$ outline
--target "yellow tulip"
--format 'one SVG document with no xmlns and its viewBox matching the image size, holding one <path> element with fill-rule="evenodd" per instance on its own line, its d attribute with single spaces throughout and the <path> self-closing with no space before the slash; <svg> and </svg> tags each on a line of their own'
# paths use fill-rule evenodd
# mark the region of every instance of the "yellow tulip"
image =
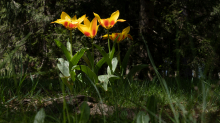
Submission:
<svg viewBox="0 0 220 123">
<path fill-rule="evenodd" d="M 50 23 L 57 23 L 61 24 L 66 28 L 70 30 L 72 30 L 78 27 L 78 23 L 79 24 L 83 21 L 86 16 L 86 14 L 81 17 L 78 19 L 77 20 L 76 14 L 71 20 L 71 18 L 67 13 L 63 12 L 62 11 L 61 18 L 62 19 L 58 19 L 55 21 Z"/>
<path fill-rule="evenodd" d="M 129 34 L 128 34 L 130 30 L 130 26 L 126 27 L 128 28 L 123 29 L 122 33 L 111 33 L 113 34 L 109 35 L 109 38 L 113 41 L 118 37 L 117 41 L 115 42 L 119 43 L 127 37 L 131 39 L 132 40 L 133 40 L 132 36 Z M 108 38 L 108 34 L 107 34 L 103 36 L 103 39 L 107 39 Z"/>
<path fill-rule="evenodd" d="M 119 19 L 118 20 L 119 14 L 119 10 L 115 11 L 117 12 L 112 13 L 111 17 L 106 19 L 101 19 L 99 15 L 95 13 L 94 12 L 94 16 L 98 19 L 98 21 L 100 24 L 101 25 L 105 28 L 108 29 L 112 28 L 117 22 L 123 22 L 127 20 Z"/>
<path fill-rule="evenodd" d="M 84 25 L 80 24 L 78 25 L 78 29 L 86 36 L 92 38 L 94 38 L 96 35 L 98 30 L 99 24 L 97 27 L 97 19 L 95 18 L 90 22 L 86 17 L 84 20 Z"/>
</svg>

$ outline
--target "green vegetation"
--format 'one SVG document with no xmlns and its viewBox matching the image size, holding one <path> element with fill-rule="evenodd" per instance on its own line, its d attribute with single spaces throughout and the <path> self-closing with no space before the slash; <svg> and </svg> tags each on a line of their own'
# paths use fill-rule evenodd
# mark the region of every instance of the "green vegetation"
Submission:
<svg viewBox="0 0 220 123">
<path fill-rule="evenodd" d="M 189 1 L 174 1 L 138 0 L 140 1 L 126 0 L 115 1 L 107 0 L 56 0 L 52 1 L 46 0 L 33 1 L 29 0 L 1 0 L 0 5 L 0 29 L 0 122 L 45 123 L 55 122 L 82 123 L 92 122 L 109 123 L 159 123 L 171 122 L 178 123 L 220 123 L 220 92 L 219 88 L 220 82 L 218 77 L 220 68 L 219 59 L 220 52 L 219 47 L 220 4 L 219 0 Z M 72 17 L 76 15 L 72 21 L 66 13 Z"/>
</svg>

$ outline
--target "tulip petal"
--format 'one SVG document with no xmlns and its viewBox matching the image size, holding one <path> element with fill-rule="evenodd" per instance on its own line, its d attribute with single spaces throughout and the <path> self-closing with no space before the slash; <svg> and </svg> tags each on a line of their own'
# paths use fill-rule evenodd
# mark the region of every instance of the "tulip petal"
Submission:
<svg viewBox="0 0 220 123">
<path fill-rule="evenodd" d="M 128 34 L 130 30 L 130 26 L 126 27 L 124 30 L 123 28 L 122 34 L 125 35 L 123 34 Z"/>
<path fill-rule="evenodd" d="M 115 11 L 117 12 L 112 13 L 112 14 L 110 18 L 111 21 L 115 20 L 114 21 L 116 22 L 119 16 L 119 10 Z"/>
<path fill-rule="evenodd" d="M 90 34 L 90 31 L 87 26 L 80 24 L 79 23 L 78 28 L 84 35 L 88 35 L 89 32 Z M 85 33 L 86 33 L 87 34 L 85 34 Z"/>
<path fill-rule="evenodd" d="M 61 18 L 61 19 L 70 20 L 71 20 L 71 18 L 67 13 L 63 12 L 62 11 Z"/>
<path fill-rule="evenodd" d="M 125 22 L 127 20 L 122 19 L 118 19 L 117 22 Z"/>
<path fill-rule="evenodd" d="M 86 18 L 86 14 L 82 16 L 78 19 L 78 23 L 82 23 L 82 21 Z"/>
<path fill-rule="evenodd" d="M 99 15 L 93 12 L 95 17 L 96 17 L 99 22 L 99 24 L 101 19 Z"/>
<path fill-rule="evenodd" d="M 89 29 L 90 25 L 90 21 L 86 18 L 84 18 L 84 25 L 86 25 Z"/>
<path fill-rule="evenodd" d="M 109 19 L 102 19 L 102 27 L 103 25 L 106 29 L 107 26 L 107 29 L 110 25 L 110 23 Z"/>
<path fill-rule="evenodd" d="M 95 36 L 97 31 L 97 21 L 96 16 L 92 21 L 90 25 L 90 31 L 92 32 L 92 36 Z"/>
<path fill-rule="evenodd" d="M 75 21 L 77 21 L 77 19 L 76 15 L 70 20 Z"/>
<path fill-rule="evenodd" d="M 133 40 L 132 36 L 129 34 L 126 36 L 131 39 L 132 40 Z"/>
</svg>

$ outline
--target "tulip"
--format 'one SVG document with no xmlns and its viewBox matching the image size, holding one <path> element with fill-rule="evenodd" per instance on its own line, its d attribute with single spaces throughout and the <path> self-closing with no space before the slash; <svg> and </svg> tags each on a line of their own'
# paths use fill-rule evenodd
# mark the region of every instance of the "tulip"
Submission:
<svg viewBox="0 0 220 123">
<path fill-rule="evenodd" d="M 78 28 L 84 35 L 93 39 L 96 35 L 98 30 L 99 24 L 97 27 L 97 19 L 95 18 L 90 22 L 86 17 L 84 20 L 84 25 L 80 24 L 79 23 Z"/>
<path fill-rule="evenodd" d="M 115 41 L 117 37 L 117 40 L 116 42 L 119 43 L 127 37 L 131 39 L 132 40 L 133 40 L 132 36 L 129 34 L 128 34 L 130 30 L 130 26 L 126 27 L 125 29 L 123 29 L 122 33 L 111 33 L 113 34 L 109 35 L 109 38 L 113 41 Z M 108 34 L 107 34 L 103 36 L 103 39 L 107 39 L 108 38 Z"/>
<path fill-rule="evenodd" d="M 127 20 L 119 19 L 118 20 L 119 14 L 119 10 L 115 11 L 117 12 L 112 13 L 111 17 L 106 19 L 101 19 L 99 15 L 95 13 L 94 14 L 94 15 L 98 20 L 101 26 L 102 26 L 107 29 L 109 29 L 113 27 L 116 23 L 117 22 L 123 22 Z"/>
<path fill-rule="evenodd" d="M 50 23 L 57 23 L 61 24 L 66 28 L 70 30 L 76 29 L 78 26 L 78 24 L 82 23 L 82 22 L 86 16 L 87 15 L 84 15 L 78 19 L 77 20 L 76 14 L 71 20 L 71 18 L 67 13 L 63 12 L 62 11 L 61 18 L 62 19 L 58 19 L 55 21 Z"/>
</svg>

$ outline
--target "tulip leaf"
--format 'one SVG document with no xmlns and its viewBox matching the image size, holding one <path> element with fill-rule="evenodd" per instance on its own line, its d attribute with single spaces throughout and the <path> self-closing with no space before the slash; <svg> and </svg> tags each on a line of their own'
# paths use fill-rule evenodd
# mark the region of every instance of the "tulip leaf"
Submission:
<svg viewBox="0 0 220 123">
<path fill-rule="evenodd" d="M 91 66 L 91 70 L 95 69 L 94 68 L 94 57 L 92 57 L 92 55 L 90 51 L 88 49 L 87 54 L 87 56 L 90 62 Z"/>
<path fill-rule="evenodd" d="M 70 53 L 71 51 L 71 45 L 69 41 L 68 40 L 66 46 L 67 44 L 67 49 Z"/>
<path fill-rule="evenodd" d="M 146 112 L 140 111 L 137 115 L 136 123 L 149 123 L 150 119 L 150 117 L 145 113 Z"/>
<path fill-rule="evenodd" d="M 71 92 L 73 89 L 73 85 L 72 84 L 74 83 L 70 83 L 72 82 L 68 80 L 71 78 L 65 77 L 61 77 L 61 74 L 60 76 L 62 81 L 70 90 Z"/>
<path fill-rule="evenodd" d="M 75 81 L 76 77 L 76 75 L 75 70 L 71 70 L 70 72 L 70 76 L 73 82 Z"/>
<path fill-rule="evenodd" d="M 127 77 L 129 81 L 133 81 L 132 78 L 135 73 L 146 67 L 148 67 L 148 65 L 142 64 L 140 65 L 134 66 L 130 71 L 127 76 Z"/>
<path fill-rule="evenodd" d="M 34 123 L 44 123 L 44 120 L 46 116 L 45 112 L 43 108 L 41 108 L 37 113 L 35 116 L 34 121 Z"/>
<path fill-rule="evenodd" d="M 101 84 L 105 91 L 107 91 L 107 86 L 109 82 L 109 79 L 112 78 L 119 79 L 119 77 L 114 75 L 102 75 L 98 76 L 98 78 L 101 83 Z"/>
<path fill-rule="evenodd" d="M 74 67 L 75 64 L 76 66 L 82 56 L 84 55 L 84 53 L 87 49 L 88 48 L 83 48 L 81 49 L 74 55 L 70 61 Z M 72 66 L 71 67 L 72 69 Z"/>
<path fill-rule="evenodd" d="M 69 69 L 69 62 L 64 60 L 63 58 L 58 58 L 59 63 L 57 65 L 58 69 L 60 70 L 63 75 L 63 76 L 68 77 L 70 76 Z"/>
<path fill-rule="evenodd" d="M 117 43 L 114 42 L 111 52 L 109 53 L 110 55 L 110 59 L 111 61 L 113 57 L 115 52 L 115 44 Z"/>
<path fill-rule="evenodd" d="M 70 61 L 72 56 L 71 55 L 70 53 L 64 45 L 59 41 L 55 39 L 55 41 L 58 47 L 61 48 L 65 55 L 68 61 Z"/>
<path fill-rule="evenodd" d="M 104 57 L 100 60 L 99 60 L 95 67 L 95 73 L 97 74 L 99 69 L 100 69 L 102 65 L 106 62 L 104 58 Z"/>
<path fill-rule="evenodd" d="M 108 65 L 107 71 L 108 75 L 112 75 L 115 71 L 117 67 L 118 61 L 117 57 L 114 57 L 112 60 L 112 72 L 113 72 L 112 74 Z"/>
<path fill-rule="evenodd" d="M 133 48 L 134 47 L 130 47 L 128 51 L 127 51 L 125 56 L 122 62 L 122 67 L 121 65 L 122 69 L 122 76 L 123 74 L 126 69 L 129 59 L 129 57 Z"/>
<path fill-rule="evenodd" d="M 100 52 L 109 66 L 110 66 L 110 70 L 112 67 L 111 61 L 108 54 L 99 46 L 95 44 L 94 45 Z"/>
<path fill-rule="evenodd" d="M 90 60 L 88 58 L 85 53 L 82 57 L 89 67 L 90 68 L 92 69 Z"/>
<path fill-rule="evenodd" d="M 98 83 L 98 78 L 96 74 L 87 66 L 83 65 L 75 65 L 77 66 L 73 66 L 72 70 L 74 70 L 74 69 L 83 71 L 86 75 L 87 73 L 87 75 L 90 79 L 95 81 L 95 83 Z"/>
<path fill-rule="evenodd" d="M 90 108 L 85 100 L 80 106 L 80 115 L 81 113 L 80 119 L 80 123 L 87 123 L 89 120 L 90 112 Z"/>
</svg>

